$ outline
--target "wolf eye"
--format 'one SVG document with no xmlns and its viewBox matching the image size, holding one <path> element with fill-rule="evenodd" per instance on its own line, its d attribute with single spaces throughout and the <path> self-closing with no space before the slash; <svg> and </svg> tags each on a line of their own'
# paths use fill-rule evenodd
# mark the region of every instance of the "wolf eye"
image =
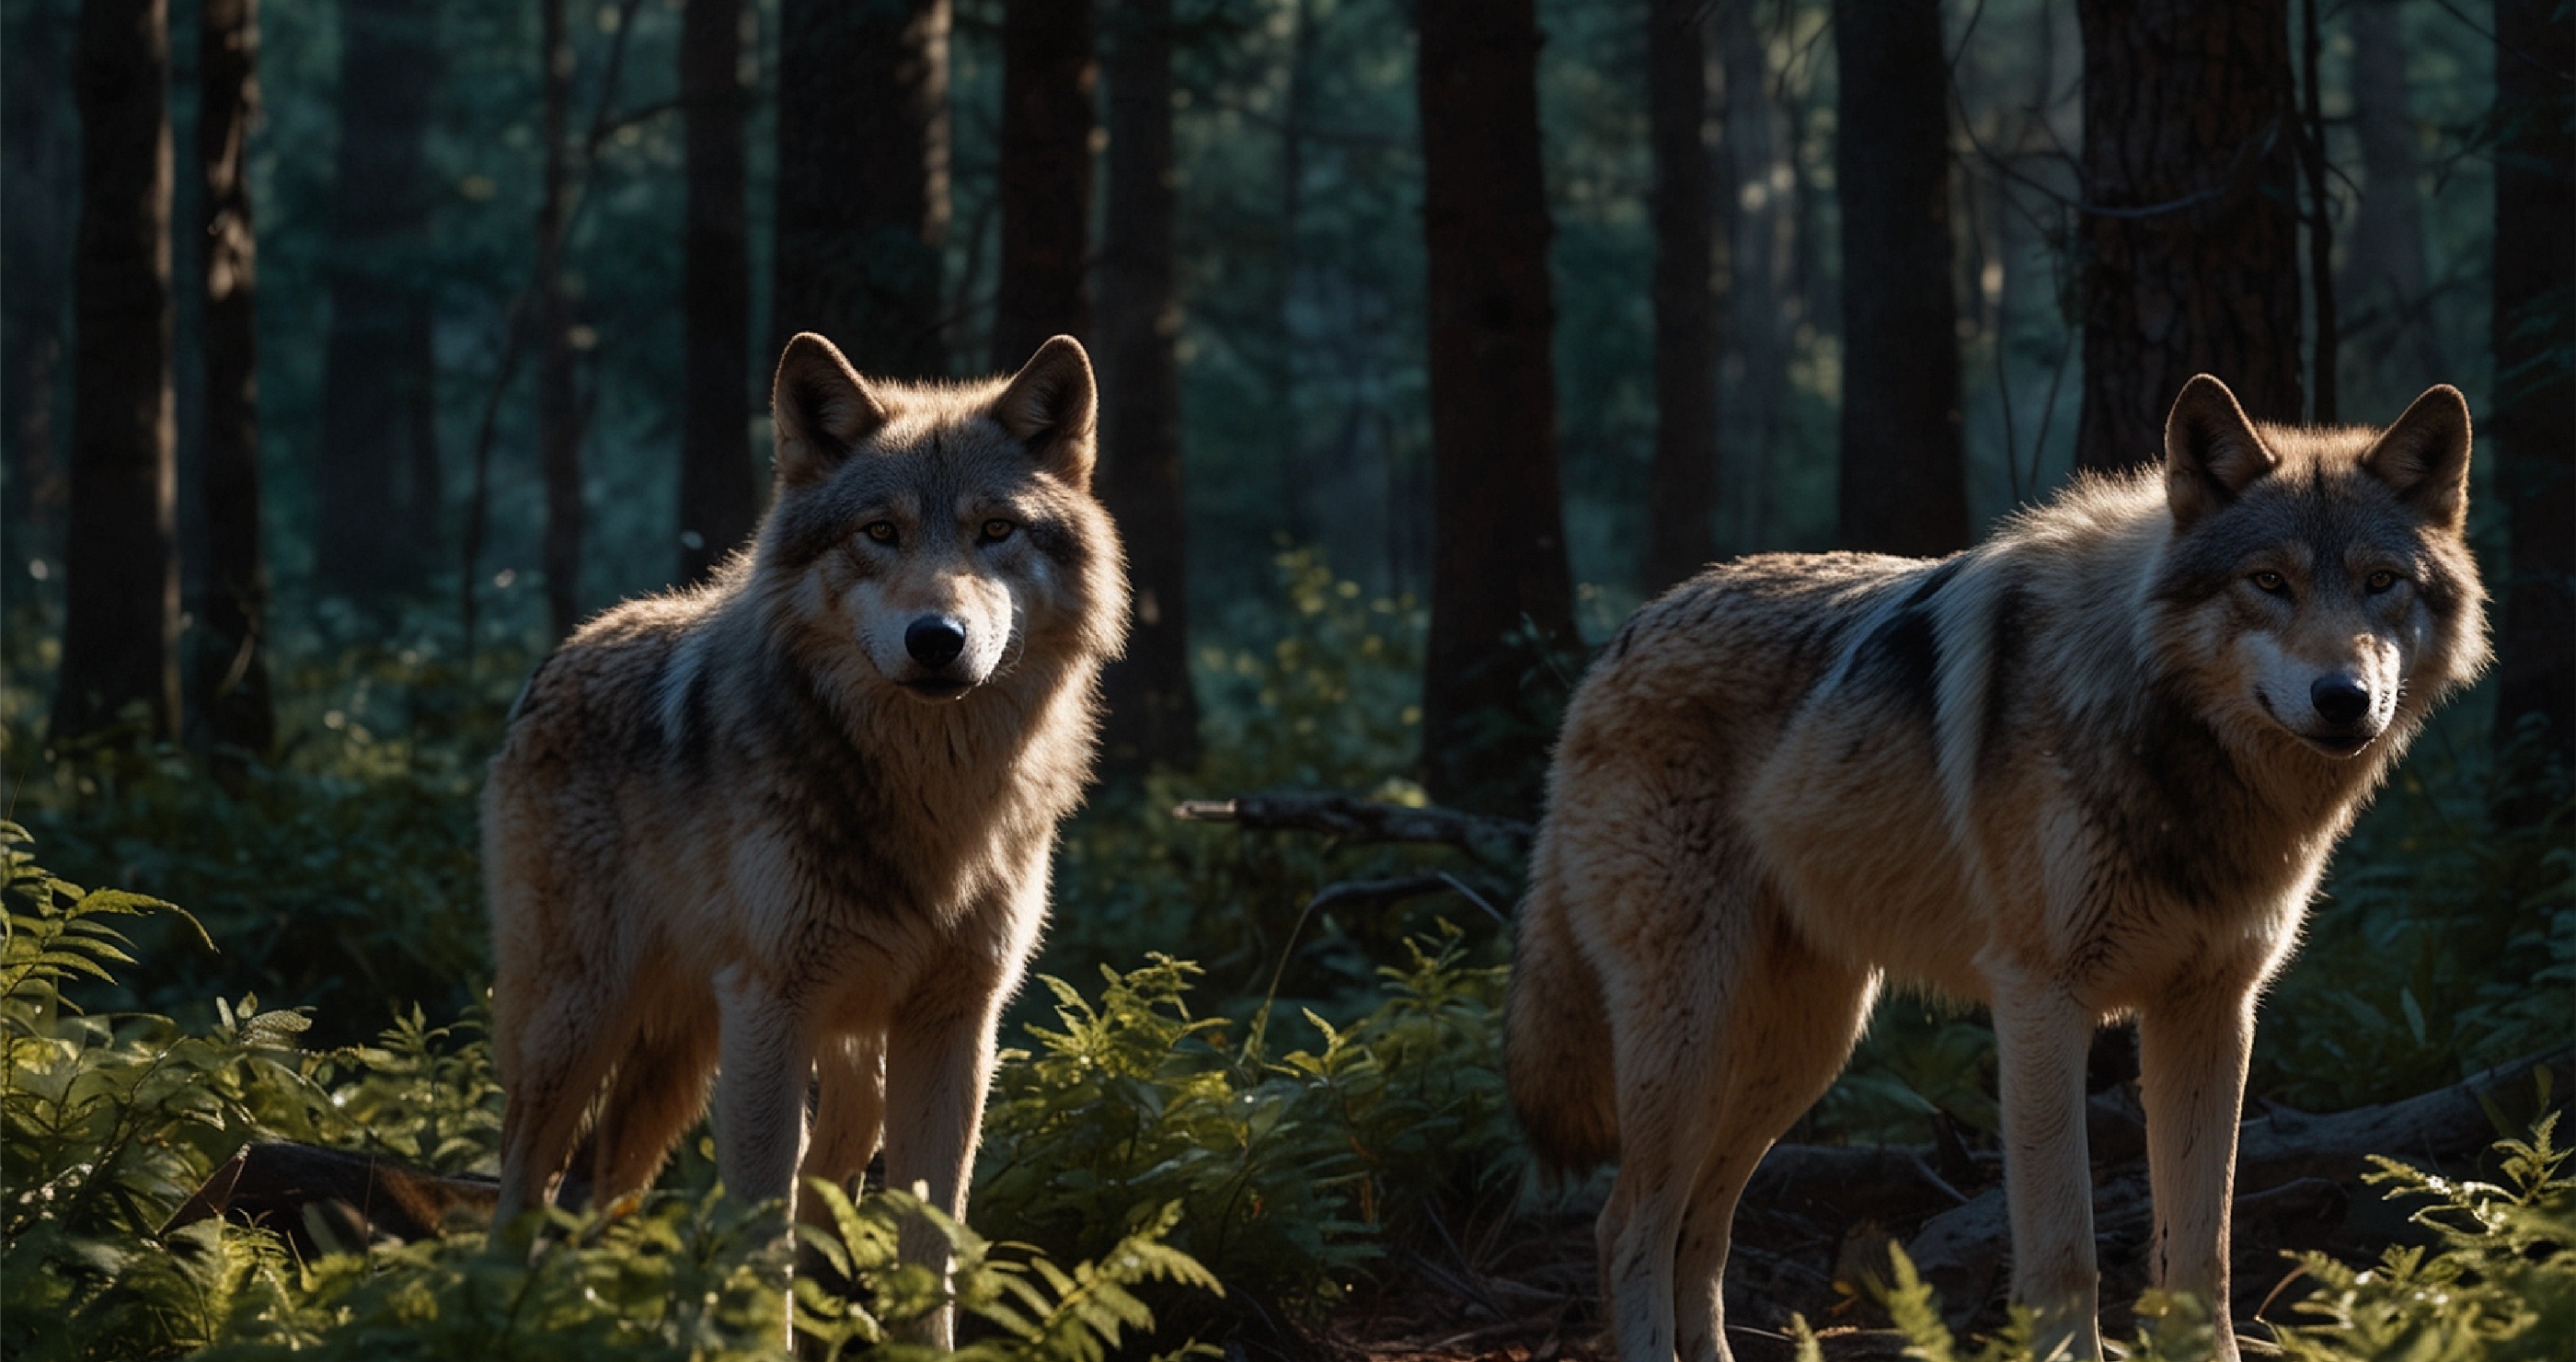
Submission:
<svg viewBox="0 0 2576 1362">
<path fill-rule="evenodd" d="M 2259 589 L 2269 594 L 2278 595 L 2287 595 L 2287 582 L 2283 575 L 2277 571 L 2263 570 L 2251 574 L 2249 580 Z"/>
<path fill-rule="evenodd" d="M 2381 569 L 2371 572 L 2365 579 L 2366 589 L 2372 594 L 2381 594 L 2393 588 L 2400 579 L 2400 575 L 2393 570 Z"/>
<path fill-rule="evenodd" d="M 896 542 L 898 536 L 896 528 L 890 521 L 881 520 L 867 524 L 862 529 L 862 534 L 867 538 L 879 544 L 890 545 Z"/>
<path fill-rule="evenodd" d="M 1002 542 L 1013 533 L 1016 527 L 1014 523 L 1006 519 L 994 518 L 984 521 L 981 527 L 981 541 L 988 544 Z"/>
</svg>

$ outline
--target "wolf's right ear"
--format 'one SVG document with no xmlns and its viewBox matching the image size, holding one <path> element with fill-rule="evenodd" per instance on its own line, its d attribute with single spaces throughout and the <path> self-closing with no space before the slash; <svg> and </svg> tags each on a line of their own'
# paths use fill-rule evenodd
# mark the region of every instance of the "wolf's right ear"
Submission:
<svg viewBox="0 0 2576 1362">
<path fill-rule="evenodd" d="M 2177 529 L 2187 529 L 2207 515 L 2233 502 L 2245 489 L 2274 470 L 2278 459 L 2264 444 L 2230 390 L 2217 378 L 2203 373 L 2190 379 L 2180 392 L 2168 416 L 2165 431 L 2165 479 L 2169 508 Z"/>
<path fill-rule="evenodd" d="M 861 442 L 885 423 L 888 414 L 841 352 L 823 336 L 809 332 L 796 334 L 785 348 L 774 379 L 772 401 L 776 473 L 781 481 L 793 485 L 816 480 L 828 474 Z"/>
</svg>

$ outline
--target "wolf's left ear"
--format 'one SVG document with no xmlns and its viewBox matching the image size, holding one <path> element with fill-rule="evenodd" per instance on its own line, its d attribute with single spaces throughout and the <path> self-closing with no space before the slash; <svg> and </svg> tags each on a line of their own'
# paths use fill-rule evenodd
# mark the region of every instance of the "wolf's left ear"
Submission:
<svg viewBox="0 0 2576 1362">
<path fill-rule="evenodd" d="M 2247 488 L 2273 471 L 2277 463 L 2226 384 L 2206 373 L 2188 380 L 2170 410 L 2165 430 L 2165 476 L 2169 508 L 2177 529 L 2186 529 L 2205 516 L 2233 502 Z"/>
<path fill-rule="evenodd" d="M 2472 443 L 2471 417 L 2463 394 L 2447 384 L 2429 388 L 2378 438 L 2364 458 L 2364 467 L 2435 524 L 2457 528 L 2465 523 L 2468 474 Z"/>
<path fill-rule="evenodd" d="M 1006 386 L 991 408 L 992 417 L 1029 450 L 1042 468 L 1078 488 L 1087 488 L 1096 457 L 1095 432 L 1097 397 L 1093 371 L 1083 347 L 1072 336 L 1058 335 L 1046 341 Z"/>
<path fill-rule="evenodd" d="M 864 440 L 883 426 L 889 415 L 839 349 L 821 335 L 805 331 L 793 337 L 784 350 L 773 383 L 774 461 L 779 479 L 791 485 L 820 479 L 838 465 Z"/>
</svg>

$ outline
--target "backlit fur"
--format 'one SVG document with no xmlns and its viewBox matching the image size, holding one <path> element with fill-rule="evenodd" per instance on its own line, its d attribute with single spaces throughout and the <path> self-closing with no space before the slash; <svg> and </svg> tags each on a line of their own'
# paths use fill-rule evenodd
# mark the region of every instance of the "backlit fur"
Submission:
<svg viewBox="0 0 2576 1362">
<path fill-rule="evenodd" d="M 795 1202 L 797 1171 L 847 1183 L 883 1144 L 889 1180 L 961 1219 L 1001 1006 L 1017 987 L 1041 929 L 1057 823 L 1076 806 L 1093 758 L 1097 676 L 1122 645 L 1127 599 L 1119 540 L 1090 488 L 1095 400 L 1088 361 L 1070 338 L 1054 339 L 1014 378 L 957 386 L 862 380 L 828 342 L 807 334 L 789 345 L 776 381 L 777 484 L 756 538 L 705 587 L 622 604 L 583 626 L 531 678 L 492 768 L 483 806 L 485 863 L 495 935 L 495 1054 L 507 1096 L 499 1221 L 548 1198 L 595 1110 L 593 1199 L 604 1204 L 650 1185 L 675 1138 L 705 1109 L 712 1074 L 718 1169 L 733 1194 Z M 954 661 L 927 667 L 906 651 L 906 627 L 935 615 L 966 636 Z M 908 1259 L 945 1263 L 938 1237 L 916 1227 L 904 1237 Z M 820 1080 L 807 1145 L 809 1081 Z"/>
<path fill-rule="evenodd" d="M 2094 1245 L 2083 1119 L 2085 1051 L 2097 1023 L 2130 1014 L 2140 1019 L 2159 1283 L 2225 1304 L 2234 1137 L 2257 994 L 2289 953 L 2333 846 L 2436 704 L 2486 664 L 2482 592 L 2463 536 L 2469 427 L 2459 394 L 2437 387 L 2387 431 L 2254 426 L 2217 381 L 2200 377 L 2177 400 L 2162 469 L 2083 481 L 1970 550 L 1936 562 L 1856 555 L 1758 557 L 1711 569 L 1639 611 L 1595 662 L 1566 719 L 1516 945 L 1507 1055 L 1515 1106 L 1541 1149 L 1566 1166 L 1622 1160 L 1598 1236 L 1618 1351 L 1629 1362 L 1727 1358 L 1720 1281 L 1736 1200 L 1765 1150 L 1832 1082 L 1887 983 L 1989 1005 L 1997 1032 L 2016 1298 L 2040 1310 L 2044 1338 L 2099 1357 Z M 2367 690 L 2364 712 L 2332 722 L 2312 698 L 2329 675 Z"/>
</svg>

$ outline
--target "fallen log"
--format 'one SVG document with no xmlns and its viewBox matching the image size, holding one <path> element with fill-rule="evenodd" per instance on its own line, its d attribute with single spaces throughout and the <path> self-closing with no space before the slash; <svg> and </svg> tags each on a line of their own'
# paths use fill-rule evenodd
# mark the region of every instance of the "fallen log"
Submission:
<svg viewBox="0 0 2576 1362">
<path fill-rule="evenodd" d="M 1355 842 L 1400 842 L 1445 844 L 1487 855 L 1516 856 L 1525 851 L 1535 829 L 1527 822 L 1432 806 L 1417 807 L 1367 800 L 1346 794 L 1319 792 L 1292 792 L 1210 800 L 1183 801 L 1171 811 L 1181 821 L 1230 822 L 1248 831 L 1314 831 Z"/>
<path fill-rule="evenodd" d="M 487 1221 L 497 1200 L 497 1184 L 489 1178 L 439 1175 L 373 1155 L 296 1143 L 249 1143 L 218 1168 L 162 1228 L 164 1232 L 217 1216 L 279 1232 L 307 1259 L 330 1253 L 360 1251 L 379 1236 L 407 1242 L 434 1236 L 453 1216 Z"/>
</svg>

